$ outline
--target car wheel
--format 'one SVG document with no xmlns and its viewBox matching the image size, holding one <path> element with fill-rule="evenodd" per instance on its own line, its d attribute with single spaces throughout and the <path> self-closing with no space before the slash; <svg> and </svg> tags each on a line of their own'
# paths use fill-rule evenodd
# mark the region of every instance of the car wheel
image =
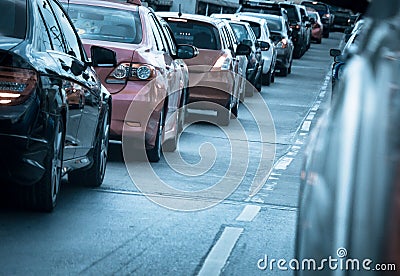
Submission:
<svg viewBox="0 0 400 276">
<path fill-rule="evenodd" d="M 261 93 L 262 87 L 262 78 L 263 74 L 261 73 L 258 79 L 256 80 L 255 87 L 259 93 L 260 91 Z"/>
<path fill-rule="evenodd" d="M 181 100 L 180 109 L 179 107 L 178 124 L 178 133 L 180 133 L 184 130 L 183 129 L 187 114 L 187 108 L 186 101 L 184 98 L 187 92 L 186 90 L 186 93 L 182 93 L 183 97 Z M 188 88 L 183 88 L 186 89 Z"/>
<path fill-rule="evenodd" d="M 276 72 L 275 70 L 271 77 L 271 83 L 274 83 L 275 82 L 275 78 Z"/>
<path fill-rule="evenodd" d="M 292 72 L 292 61 L 290 61 L 290 64 L 288 70 L 288 74 L 291 74 Z"/>
<path fill-rule="evenodd" d="M 177 148 L 178 136 L 180 132 L 179 131 L 179 125 L 178 127 L 177 125 L 178 129 L 175 134 L 173 138 L 171 139 L 166 140 L 162 145 L 162 151 L 167 152 L 174 152 Z M 177 122 L 179 121 L 179 111 L 178 113 Z"/>
<path fill-rule="evenodd" d="M 316 43 L 319 44 L 323 43 L 322 42 L 322 37 L 318 38 L 320 39 L 317 39 Z"/>
<path fill-rule="evenodd" d="M 151 149 L 146 150 L 147 156 L 149 161 L 152 162 L 157 162 L 160 160 L 162 153 L 162 144 L 163 124 L 163 111 L 161 111 L 160 114 L 157 131 L 156 136 L 155 146 Z"/>
<path fill-rule="evenodd" d="M 51 212 L 56 205 L 57 198 L 61 182 L 62 172 L 63 155 L 64 143 L 64 123 L 61 117 L 57 116 L 54 120 L 54 136 L 51 142 L 51 147 L 49 147 L 49 151 L 45 159 L 44 167 L 45 169 L 44 175 L 42 179 L 32 187 L 34 206 L 39 211 Z"/>
<path fill-rule="evenodd" d="M 232 95 L 229 101 L 224 108 L 222 105 L 217 111 L 217 124 L 221 126 L 228 126 L 230 122 L 231 114 L 231 105 L 233 96 L 232 98 Z"/>
<path fill-rule="evenodd" d="M 235 104 L 232 109 L 231 112 L 231 118 L 233 118 L 233 119 L 238 117 L 239 103 L 241 101 L 237 100 L 236 99 Z M 231 98 L 235 99 L 234 97 Z"/>
<path fill-rule="evenodd" d="M 81 170 L 72 171 L 68 174 L 68 178 L 71 183 L 82 183 L 82 185 L 90 187 L 98 187 L 102 185 L 104 178 L 106 170 L 106 166 L 108 157 L 109 139 L 110 124 L 109 117 L 109 111 L 108 109 L 104 114 L 101 126 L 96 143 L 94 147 L 93 154 L 93 162 L 91 166 L 87 168 L 79 169 Z"/>
<path fill-rule="evenodd" d="M 270 69 L 267 74 L 263 74 L 262 77 L 262 84 L 268 86 L 271 84 L 271 77 L 272 79 L 271 69 Z"/>
<path fill-rule="evenodd" d="M 280 70 L 280 75 L 284 77 L 286 77 L 288 75 L 289 69 L 284 67 Z"/>
</svg>

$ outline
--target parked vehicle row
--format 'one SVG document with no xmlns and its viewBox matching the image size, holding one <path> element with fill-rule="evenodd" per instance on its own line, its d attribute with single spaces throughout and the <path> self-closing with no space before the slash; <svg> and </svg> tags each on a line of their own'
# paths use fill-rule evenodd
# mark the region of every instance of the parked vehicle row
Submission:
<svg viewBox="0 0 400 276">
<path fill-rule="evenodd" d="M 265 15 L 268 14 L 282 17 L 287 23 L 291 31 L 291 39 L 294 45 L 294 49 L 293 58 L 300 58 L 309 49 L 311 41 L 312 27 L 307 10 L 305 6 L 289 2 L 281 2 L 265 1 L 259 2 L 248 0 L 244 0 L 238 11 L 240 14 L 257 13 L 261 15 Z"/>
<path fill-rule="evenodd" d="M 2 183 L 6 181 L 16 183 L 30 206 L 43 211 L 50 211 L 55 207 L 62 176 L 68 176 L 68 181 L 97 187 L 102 184 L 106 168 L 109 139 L 121 140 L 123 136 L 138 141 L 137 146 L 145 148 L 147 159 L 152 162 L 160 160 L 163 151 L 174 151 L 188 113 L 188 104 L 199 103 L 195 108 L 217 110 L 217 124 L 228 125 L 231 119 L 238 116 L 240 102 L 245 100 L 247 81 L 260 92 L 263 86 L 274 82 L 276 72 L 284 77 L 291 72 L 292 59 L 296 50 L 294 30 L 308 20 L 301 6 L 295 6 L 298 16 L 295 27 L 290 26 L 291 8 L 274 4 L 275 15 L 252 13 L 229 15 L 216 15 L 212 17 L 166 12 L 157 14 L 142 5 L 140 0 L 129 0 L 123 2 L 91 0 L 8 0 L 0 3 L 0 19 L 10 24 L 0 24 L 0 146 L 4 153 L 0 158 Z M 302 53 L 307 47 L 308 41 L 302 47 Z"/>
</svg>

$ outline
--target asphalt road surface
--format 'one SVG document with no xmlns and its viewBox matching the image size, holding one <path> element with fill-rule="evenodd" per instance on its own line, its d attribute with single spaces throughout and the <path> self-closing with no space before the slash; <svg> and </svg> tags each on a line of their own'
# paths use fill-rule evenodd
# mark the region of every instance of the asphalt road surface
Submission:
<svg viewBox="0 0 400 276">
<path fill-rule="evenodd" d="M 13 204 L 13 199 L 3 193 L 0 209 L 0 275 L 49 274 L 158 275 L 293 275 L 291 270 L 280 270 L 276 262 L 269 263 L 273 259 L 285 259 L 288 263 L 294 256 L 295 228 L 298 205 L 299 175 L 305 143 L 313 126 L 330 100 L 330 63 L 329 49 L 339 45 L 342 34 L 332 33 L 331 38 L 323 40 L 322 45 L 312 44 L 310 50 L 300 59 L 294 60 L 291 74 L 287 77 L 276 77 L 276 82 L 269 87 L 263 86 L 261 97 L 246 98 L 245 103 L 240 109 L 238 122 L 233 121 L 224 131 L 211 124 L 199 123 L 188 126 L 180 136 L 178 153 L 166 153 L 165 158 L 150 167 L 140 161 L 129 164 L 129 172 L 124 162 L 121 144 L 112 144 L 105 180 L 101 188 L 95 189 L 69 185 L 67 179 L 63 179 L 58 205 L 53 213 L 47 214 L 29 212 Z M 166 185 L 166 190 L 157 190 L 159 183 Z M 144 187 L 147 197 L 136 187 Z M 226 183 L 219 189 L 212 191 L 222 183 Z M 180 162 L 179 153 L 185 162 Z M 272 116 L 273 124 L 267 119 Z"/>
</svg>

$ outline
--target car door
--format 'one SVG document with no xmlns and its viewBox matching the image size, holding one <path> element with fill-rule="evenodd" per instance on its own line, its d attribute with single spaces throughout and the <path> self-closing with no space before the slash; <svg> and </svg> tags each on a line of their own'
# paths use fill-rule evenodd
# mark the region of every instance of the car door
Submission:
<svg viewBox="0 0 400 276">
<path fill-rule="evenodd" d="M 53 44 L 54 50 L 49 53 L 60 66 L 60 73 L 62 80 L 62 86 L 67 100 L 68 108 L 66 144 L 65 151 L 67 155 L 64 159 L 85 155 L 92 147 L 95 135 L 99 114 L 100 88 L 100 84 L 96 82 L 95 74 L 90 67 L 85 66 L 84 62 L 85 58 L 82 46 L 73 28 L 66 15 L 59 4 L 51 0 L 39 0 L 43 3 L 40 8 L 43 15 L 47 17 L 48 29 L 53 37 Z"/>
<path fill-rule="evenodd" d="M 150 11 L 149 17 L 151 24 L 152 29 L 156 40 L 159 52 L 162 56 L 160 62 L 162 62 L 164 67 L 167 86 L 166 88 L 167 98 L 168 104 L 165 116 L 165 132 L 172 130 L 176 127 L 176 120 L 171 116 L 177 116 L 175 111 L 179 108 L 180 90 L 181 92 L 179 75 L 178 73 L 179 67 L 176 63 L 172 57 L 160 24 L 158 20 L 154 14 Z"/>
<path fill-rule="evenodd" d="M 80 101 L 77 106 L 81 110 L 82 114 L 81 122 L 77 131 L 77 139 L 78 147 L 76 148 L 75 157 L 85 156 L 92 147 L 96 138 L 96 134 L 100 112 L 101 100 L 101 86 L 96 77 L 95 73 L 90 66 L 85 65 L 86 57 L 80 40 L 78 37 L 72 24 L 69 20 L 61 5 L 53 1 L 52 5 L 54 12 L 57 17 L 64 34 L 67 58 L 67 65 L 70 65 L 69 73 L 74 80 L 75 91 L 79 91 Z"/>
<path fill-rule="evenodd" d="M 178 84 L 179 82 L 179 91 L 185 92 L 185 94 L 180 95 L 179 103 L 179 107 L 181 107 L 185 104 L 187 103 L 188 97 L 187 92 L 186 94 L 186 89 L 182 88 L 187 88 L 189 85 L 189 74 L 188 69 L 185 63 L 182 59 L 178 58 L 174 58 L 174 63 L 178 70 L 177 73 L 177 78 L 179 79 Z M 162 30 L 164 34 L 169 48 L 169 52 L 175 57 L 177 53 L 177 47 L 176 42 L 174 38 L 173 33 L 168 25 L 169 24 L 164 21 L 162 25 Z"/>
<path fill-rule="evenodd" d="M 227 49 L 229 49 L 232 57 L 232 69 L 234 82 L 234 91 L 232 91 L 232 95 L 237 99 L 239 98 L 239 61 L 235 54 L 236 46 L 229 35 L 229 31 L 224 23 L 221 28 L 223 40 L 225 41 L 225 46 L 226 44 Z"/>
</svg>

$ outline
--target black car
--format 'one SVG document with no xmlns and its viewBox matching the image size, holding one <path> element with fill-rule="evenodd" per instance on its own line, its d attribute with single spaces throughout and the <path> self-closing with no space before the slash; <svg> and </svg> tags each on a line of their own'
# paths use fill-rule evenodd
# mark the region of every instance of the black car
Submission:
<svg viewBox="0 0 400 276">
<path fill-rule="evenodd" d="M 332 27 L 334 31 L 339 31 L 343 32 L 345 30 L 350 26 L 351 26 L 352 22 L 354 23 L 354 19 L 352 19 L 352 13 L 350 10 L 346 9 L 339 8 L 334 6 L 330 6 L 331 8 L 331 12 L 332 12 L 334 16 L 333 25 Z"/>
<path fill-rule="evenodd" d="M 266 1 L 258 2 L 247 0 L 239 0 L 240 6 L 237 12 L 242 14 L 249 13 L 271 14 L 273 15 L 282 16 L 289 24 L 289 20 L 288 15 L 286 10 L 280 6 L 278 2 L 272 1 Z"/>
<path fill-rule="evenodd" d="M 43 211 L 50 211 L 55 207 L 62 176 L 68 173 L 70 182 L 77 182 L 92 186 L 102 185 L 106 166 L 111 105 L 110 93 L 104 89 L 91 65 L 112 66 L 115 62 L 115 52 L 100 47 L 92 48 L 92 62 L 88 61 L 80 40 L 70 20 L 57 0 L 8 0 L 0 2 L 0 151 L 0 183 L 7 183 L 19 188 L 30 207 Z"/>
<path fill-rule="evenodd" d="M 307 7 L 312 8 L 318 12 L 321 18 L 321 22 L 323 23 L 323 37 L 325 38 L 329 38 L 329 34 L 331 30 L 332 29 L 333 29 L 334 16 L 331 12 L 329 5 L 326 4 L 321 2 L 307 1 L 302 1 L 301 4 Z"/>
</svg>

